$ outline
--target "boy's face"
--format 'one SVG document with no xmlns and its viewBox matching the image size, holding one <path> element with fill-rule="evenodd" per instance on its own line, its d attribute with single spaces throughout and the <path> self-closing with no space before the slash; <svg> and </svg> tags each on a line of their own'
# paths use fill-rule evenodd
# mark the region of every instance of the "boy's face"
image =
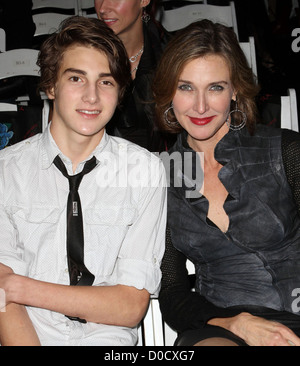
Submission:
<svg viewBox="0 0 300 366">
<path fill-rule="evenodd" d="M 81 137 L 102 137 L 105 125 L 109 122 L 114 112 L 118 102 L 118 98 L 119 86 L 113 78 L 110 71 L 108 61 L 106 55 L 94 48 L 81 46 L 77 45 L 72 47 L 65 51 L 62 61 L 55 87 L 48 95 L 50 99 L 54 99 L 54 103 L 52 123 L 55 127 L 57 131 L 65 136 Z"/>
</svg>

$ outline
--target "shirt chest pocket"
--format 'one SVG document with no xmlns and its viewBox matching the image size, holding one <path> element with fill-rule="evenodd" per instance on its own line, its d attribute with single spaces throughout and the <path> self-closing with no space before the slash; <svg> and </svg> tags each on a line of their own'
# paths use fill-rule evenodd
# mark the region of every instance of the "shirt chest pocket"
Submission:
<svg viewBox="0 0 300 366">
<path fill-rule="evenodd" d="M 29 210 L 19 207 L 15 207 L 11 209 L 12 216 L 22 221 L 34 224 L 50 223 L 51 224 L 55 223 L 59 220 L 60 210 L 57 208 L 47 208 L 36 206 L 34 206 Z"/>
<path fill-rule="evenodd" d="M 28 263 L 30 276 L 35 278 L 37 276 L 41 279 L 45 279 L 42 274 L 46 276 L 49 271 L 51 272 L 56 266 L 63 256 L 65 248 L 60 248 L 63 238 L 60 225 L 62 214 L 65 219 L 65 213 L 58 208 L 41 207 L 33 205 L 30 209 L 22 207 L 14 207 L 10 208 L 10 213 L 11 221 L 16 233 L 16 244 L 22 254 L 23 259 Z"/>
<path fill-rule="evenodd" d="M 135 208 L 127 207 L 129 208 L 121 208 L 112 206 L 112 207 L 89 209 L 85 211 L 85 222 L 89 225 L 115 226 L 123 226 L 127 227 L 132 225 L 135 217 Z"/>
<path fill-rule="evenodd" d="M 110 276 L 113 272 L 123 240 L 134 223 L 136 216 L 137 216 L 136 209 L 132 207 L 127 207 L 123 208 L 111 206 L 109 207 L 92 209 L 86 210 L 84 214 L 85 228 L 84 232 L 85 240 L 85 263 L 92 271 L 96 278 L 95 282 L 103 280 L 103 276 L 105 277 Z"/>
<path fill-rule="evenodd" d="M 12 222 L 14 226 L 18 232 L 20 237 L 23 237 L 26 243 L 26 236 L 31 236 L 38 232 L 42 235 L 45 236 L 50 228 L 55 227 L 60 219 L 62 212 L 57 208 L 48 208 L 36 206 L 32 206 L 30 209 L 21 207 L 14 207 L 10 208 L 9 213 Z"/>
</svg>

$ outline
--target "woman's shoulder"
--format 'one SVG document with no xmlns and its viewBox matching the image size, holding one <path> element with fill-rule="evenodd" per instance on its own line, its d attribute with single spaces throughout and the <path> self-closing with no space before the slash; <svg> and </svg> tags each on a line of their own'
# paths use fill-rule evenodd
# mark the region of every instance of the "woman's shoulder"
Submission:
<svg viewBox="0 0 300 366">
<path fill-rule="evenodd" d="M 298 132 L 286 129 L 282 129 L 282 138 L 281 142 L 282 150 L 282 155 L 285 162 L 293 161 L 295 160 L 300 162 L 300 135 Z"/>
<path fill-rule="evenodd" d="M 172 36 L 158 21 L 154 21 L 152 20 L 146 25 L 145 25 L 144 29 L 148 36 L 148 38 L 152 45 L 152 47 L 154 46 L 159 47 L 160 51 L 165 48 L 165 47 L 171 38 Z"/>
</svg>

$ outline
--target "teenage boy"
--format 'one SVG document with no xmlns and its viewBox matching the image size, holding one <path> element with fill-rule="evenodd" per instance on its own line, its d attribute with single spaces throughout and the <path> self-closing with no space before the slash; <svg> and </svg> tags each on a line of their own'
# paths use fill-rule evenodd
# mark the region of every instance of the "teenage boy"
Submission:
<svg viewBox="0 0 300 366">
<path fill-rule="evenodd" d="M 130 78 L 129 64 L 126 52 L 121 42 L 107 26 L 99 20 L 80 17 L 71 17 L 62 24 L 59 32 L 50 36 L 41 48 L 38 62 L 41 74 L 41 88 L 53 102 L 53 113 L 52 120 L 45 132 L 1 151 L 0 156 L 0 288 L 5 295 L 6 306 L 0 313 L 0 344 L 8 345 L 134 345 L 137 339 L 136 328 L 146 311 L 150 294 L 158 293 L 160 281 L 160 264 L 164 249 L 166 214 L 166 187 L 164 170 L 159 159 L 147 151 L 125 140 L 108 136 L 105 131 L 105 125 L 109 122 Z M 81 176 L 80 181 L 74 191 L 70 176 Z"/>
</svg>

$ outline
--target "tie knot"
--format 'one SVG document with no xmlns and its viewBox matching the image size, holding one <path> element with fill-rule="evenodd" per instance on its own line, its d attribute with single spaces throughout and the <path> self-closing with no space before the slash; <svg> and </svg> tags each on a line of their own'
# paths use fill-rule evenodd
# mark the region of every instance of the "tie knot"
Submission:
<svg viewBox="0 0 300 366">
<path fill-rule="evenodd" d="M 60 157 L 57 155 L 53 161 L 56 167 L 60 170 L 63 175 L 67 177 L 69 181 L 70 191 L 77 190 L 78 190 L 79 186 L 84 175 L 90 172 L 97 165 L 95 156 L 94 156 L 89 160 L 85 163 L 83 170 L 79 173 L 75 175 L 70 175 L 68 174 L 65 166 Z"/>
<path fill-rule="evenodd" d="M 76 190 L 77 191 L 78 189 L 84 174 L 81 171 L 81 173 L 71 176 L 70 175 L 68 176 L 70 191 Z"/>
</svg>

